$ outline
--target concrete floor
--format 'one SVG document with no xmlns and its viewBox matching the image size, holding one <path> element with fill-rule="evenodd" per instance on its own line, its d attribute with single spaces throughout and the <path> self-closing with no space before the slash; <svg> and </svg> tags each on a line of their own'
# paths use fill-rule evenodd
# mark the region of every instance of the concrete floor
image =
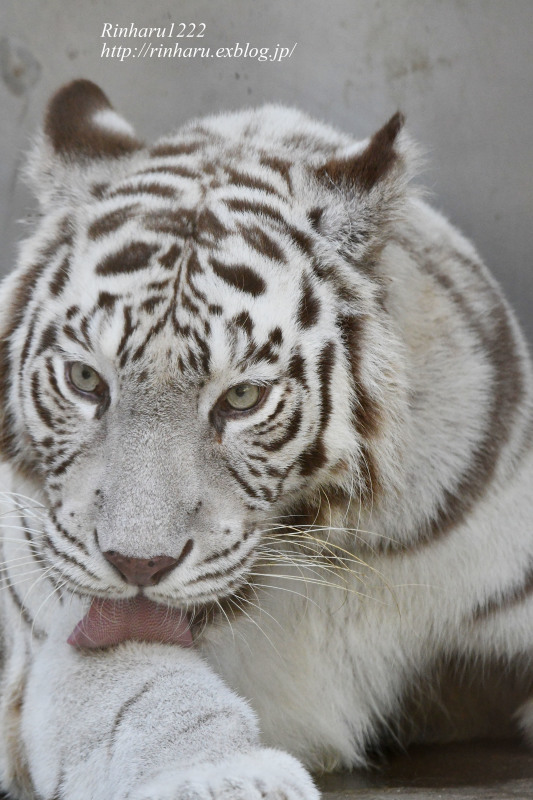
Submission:
<svg viewBox="0 0 533 800">
<path fill-rule="evenodd" d="M 431 747 L 413 747 L 407 753 L 393 757 L 382 770 L 365 774 L 358 773 L 330 775 L 319 781 L 324 800 L 392 800 L 396 798 L 403 800 L 431 800 L 441 798 L 448 800 L 523 800 L 533 797 L 533 752 L 515 742 L 490 742 L 446 745 Z"/>
<path fill-rule="evenodd" d="M 520 800 L 533 799 L 533 752 L 520 745 L 509 742 L 481 742 L 430 747 L 413 747 L 407 753 L 393 757 L 383 769 L 367 773 L 334 774 L 318 780 L 324 800 L 445 800 Z M 0 794 L 0 800 L 9 800 L 8 796 Z"/>
</svg>

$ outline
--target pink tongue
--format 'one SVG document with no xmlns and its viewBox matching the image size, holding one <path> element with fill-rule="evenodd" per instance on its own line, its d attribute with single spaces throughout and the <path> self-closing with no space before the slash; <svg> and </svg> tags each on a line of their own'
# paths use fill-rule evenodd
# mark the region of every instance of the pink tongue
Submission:
<svg viewBox="0 0 533 800">
<path fill-rule="evenodd" d="M 94 599 L 87 614 L 76 626 L 68 639 L 68 644 L 82 648 L 97 648 L 115 645 L 128 640 L 176 644 L 186 647 L 193 646 L 192 637 L 187 616 L 184 612 L 156 603 L 141 595 L 128 600 Z"/>
</svg>

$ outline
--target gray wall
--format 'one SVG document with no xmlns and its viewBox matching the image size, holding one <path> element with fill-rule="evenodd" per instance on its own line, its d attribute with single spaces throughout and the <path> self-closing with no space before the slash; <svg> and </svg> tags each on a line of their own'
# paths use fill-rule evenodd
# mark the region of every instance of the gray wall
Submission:
<svg viewBox="0 0 533 800">
<path fill-rule="evenodd" d="M 24 149 L 39 122 L 46 99 L 59 84 L 81 75 L 98 82 L 144 138 L 154 137 L 193 115 L 273 101 L 294 104 L 363 138 L 381 124 L 399 107 L 407 114 L 409 128 L 426 150 L 429 165 L 424 178 L 436 204 L 474 240 L 486 261 L 499 278 L 533 339 L 533 322 L 529 310 L 533 293 L 533 273 L 530 256 L 533 221 L 533 0 L 215 0 L 183 0 L 179 3 L 167 0 L 0 0 L 0 147 L 0 210 L 2 229 L 0 268 L 4 273 L 12 266 L 16 242 L 25 229 L 20 223 L 32 201 L 17 176 Z M 123 61 L 100 57 L 103 44 L 141 47 L 144 40 L 101 39 L 103 24 L 167 26 L 172 22 L 205 22 L 206 35 L 200 40 L 182 39 L 181 44 L 221 47 L 249 42 L 251 46 L 297 46 L 291 58 L 278 63 L 238 59 L 131 58 Z"/>
</svg>

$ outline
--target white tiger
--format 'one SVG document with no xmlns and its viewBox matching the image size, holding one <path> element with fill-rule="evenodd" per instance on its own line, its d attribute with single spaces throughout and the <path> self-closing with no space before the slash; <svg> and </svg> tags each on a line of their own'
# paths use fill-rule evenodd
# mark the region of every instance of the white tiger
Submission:
<svg viewBox="0 0 533 800">
<path fill-rule="evenodd" d="M 484 733 L 486 719 L 461 709 L 462 720 L 429 714 L 450 698 L 449 679 L 467 678 L 469 696 L 479 694 L 478 680 L 494 670 L 514 684 L 508 716 L 533 736 L 530 663 L 533 642 L 532 375 L 526 345 L 511 312 L 469 242 L 424 203 L 409 182 L 416 156 L 397 114 L 369 140 L 358 142 L 293 110 L 274 106 L 202 119 L 146 148 L 94 84 L 76 80 L 52 97 L 26 172 L 40 201 L 41 217 L 0 293 L 2 454 L 12 487 L 4 493 L 2 627 L 3 644 L 1 784 L 13 797 L 46 800 L 304 799 L 319 796 L 303 765 L 315 771 L 364 766 L 371 752 L 396 739 L 402 742 Z"/>
</svg>

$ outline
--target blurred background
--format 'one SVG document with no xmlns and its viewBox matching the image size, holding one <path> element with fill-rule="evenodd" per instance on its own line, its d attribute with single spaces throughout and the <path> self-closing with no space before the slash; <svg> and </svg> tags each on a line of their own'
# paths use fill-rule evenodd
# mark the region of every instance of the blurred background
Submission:
<svg viewBox="0 0 533 800">
<path fill-rule="evenodd" d="M 101 84 L 115 106 L 135 125 L 140 136 L 149 140 L 173 128 L 192 116 L 275 101 L 296 106 L 363 139 L 399 108 L 406 114 L 409 130 L 423 145 L 428 163 L 423 178 L 435 204 L 472 239 L 502 284 L 533 341 L 531 248 L 533 236 L 533 0 L 286 0 L 28 0 L 0 0 L 0 221 L 1 225 L 0 274 L 12 269 L 18 240 L 25 234 L 22 221 L 35 204 L 17 176 L 32 134 L 39 124 L 48 97 L 60 84 L 81 75 Z M 287 47 L 293 54 L 279 61 L 236 58 L 156 56 L 158 47 L 234 48 L 237 42 L 242 49 Z M 107 22 L 107 31 L 129 26 L 165 28 L 165 40 L 155 34 L 144 38 L 101 37 Z M 175 38 L 178 32 L 192 33 L 192 22 L 204 36 Z M 127 56 L 118 47 L 138 47 L 137 57 Z M 142 45 L 156 48 L 152 56 L 139 56 Z"/>
</svg>

